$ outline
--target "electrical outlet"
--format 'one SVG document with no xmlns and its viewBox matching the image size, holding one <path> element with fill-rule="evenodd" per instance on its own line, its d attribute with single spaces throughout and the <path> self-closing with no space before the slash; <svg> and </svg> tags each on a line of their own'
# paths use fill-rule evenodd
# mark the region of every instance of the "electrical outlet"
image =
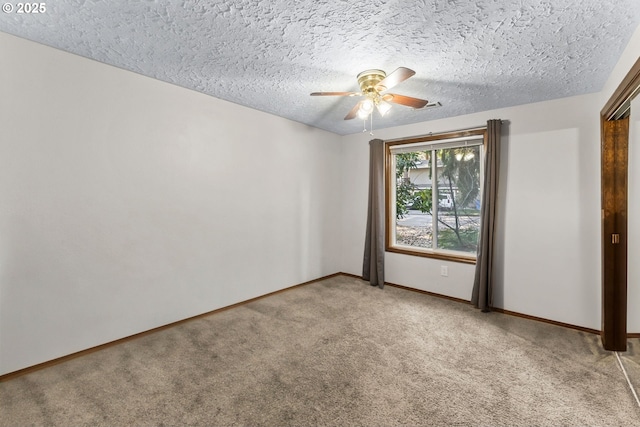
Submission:
<svg viewBox="0 0 640 427">
<path fill-rule="evenodd" d="M 441 265 L 441 276 L 448 276 L 448 266 Z"/>
</svg>

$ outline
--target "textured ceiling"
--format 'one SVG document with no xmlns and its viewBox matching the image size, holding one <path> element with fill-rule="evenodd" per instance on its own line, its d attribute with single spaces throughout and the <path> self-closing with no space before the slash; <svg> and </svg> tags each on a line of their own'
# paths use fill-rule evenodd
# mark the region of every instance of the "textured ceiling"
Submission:
<svg viewBox="0 0 640 427">
<path fill-rule="evenodd" d="M 396 105 L 386 117 L 374 116 L 374 128 L 388 127 L 533 102 L 599 91 L 640 21 L 640 0 L 366 0 L 247 0 L 181 1 L 123 0 L 87 1 L 58 0 L 46 2 L 45 14 L 0 13 L 0 30 L 83 56 L 339 134 L 358 133 L 364 128 L 361 120 L 343 120 L 358 98 L 309 97 L 313 91 L 358 91 L 356 75 L 365 69 L 380 68 L 389 73 L 401 65 L 417 71 L 415 76 L 393 88 L 392 92 L 440 102 L 442 107 L 418 110 Z"/>
</svg>

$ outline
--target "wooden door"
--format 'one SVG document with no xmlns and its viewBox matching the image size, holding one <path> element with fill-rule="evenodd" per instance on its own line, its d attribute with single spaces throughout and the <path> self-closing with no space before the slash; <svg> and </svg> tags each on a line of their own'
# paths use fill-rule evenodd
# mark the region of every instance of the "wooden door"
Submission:
<svg viewBox="0 0 640 427">
<path fill-rule="evenodd" d="M 604 348 L 611 351 L 626 351 L 627 335 L 627 198 L 628 152 L 629 117 L 623 119 L 602 121 L 602 130 L 601 170 L 602 200 L 602 330 L 601 335 Z"/>
</svg>

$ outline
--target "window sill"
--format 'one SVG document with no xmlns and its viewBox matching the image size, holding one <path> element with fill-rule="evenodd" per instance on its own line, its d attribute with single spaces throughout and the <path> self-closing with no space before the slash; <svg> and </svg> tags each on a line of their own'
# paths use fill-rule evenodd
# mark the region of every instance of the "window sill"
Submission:
<svg viewBox="0 0 640 427">
<path fill-rule="evenodd" d="M 469 264 L 476 265 L 476 255 L 463 255 L 458 253 L 440 250 L 436 251 L 427 249 L 419 250 L 421 249 L 393 246 L 386 247 L 386 252 L 390 252 L 414 256 L 424 257 Z"/>
</svg>

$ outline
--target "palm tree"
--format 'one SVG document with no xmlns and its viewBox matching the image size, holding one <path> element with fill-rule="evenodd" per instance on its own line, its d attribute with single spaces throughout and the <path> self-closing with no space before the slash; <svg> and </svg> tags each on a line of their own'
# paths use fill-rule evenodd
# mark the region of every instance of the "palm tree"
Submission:
<svg viewBox="0 0 640 427">
<path fill-rule="evenodd" d="M 438 222 L 452 231 L 455 235 L 457 239 L 457 249 L 469 249 L 470 246 L 475 246 L 478 242 L 471 242 L 462 238 L 468 236 L 463 236 L 460 224 L 460 215 L 465 208 L 469 208 L 478 196 L 480 187 L 479 164 L 480 159 L 478 147 L 463 147 L 448 149 L 438 150 L 437 153 L 443 165 L 442 174 L 452 199 L 452 210 L 454 217 L 454 226 L 448 224 L 439 217 Z M 458 190 L 454 192 L 454 183 Z"/>
</svg>

